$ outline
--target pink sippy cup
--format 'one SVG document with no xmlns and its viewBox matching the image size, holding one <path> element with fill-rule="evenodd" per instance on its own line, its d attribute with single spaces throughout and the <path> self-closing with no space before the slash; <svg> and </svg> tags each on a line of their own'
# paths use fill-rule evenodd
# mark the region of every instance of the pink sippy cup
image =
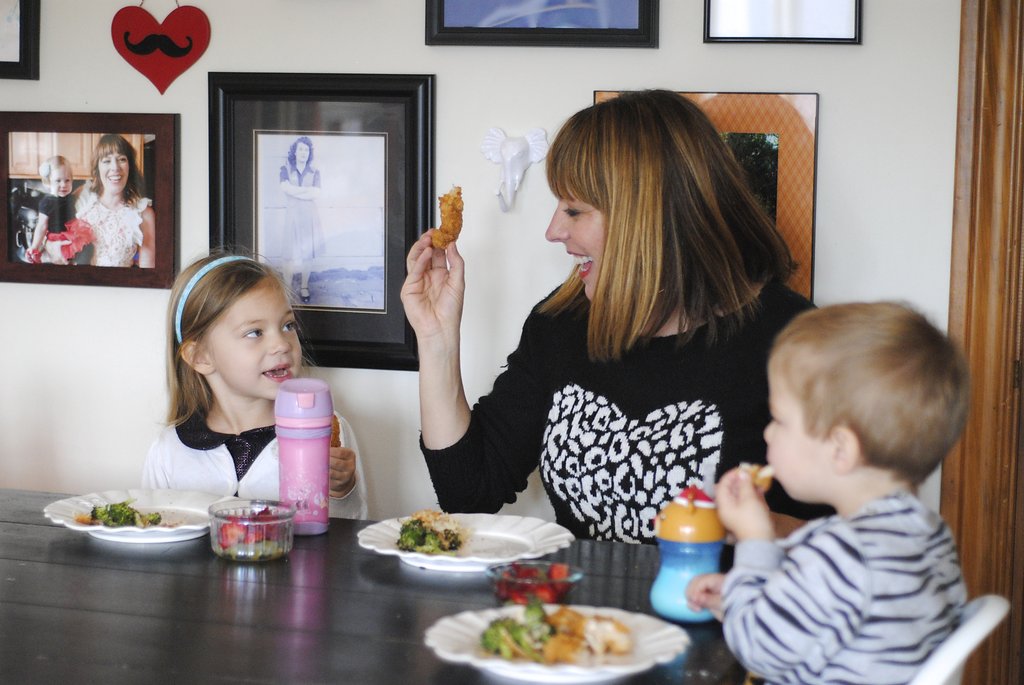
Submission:
<svg viewBox="0 0 1024 685">
<path fill-rule="evenodd" d="M 281 384 L 275 402 L 275 416 L 279 455 L 279 500 L 296 506 L 294 531 L 296 535 L 317 535 L 327 531 L 329 511 L 329 455 L 333 406 L 329 387 L 326 382 L 316 379 L 290 379 Z"/>
</svg>

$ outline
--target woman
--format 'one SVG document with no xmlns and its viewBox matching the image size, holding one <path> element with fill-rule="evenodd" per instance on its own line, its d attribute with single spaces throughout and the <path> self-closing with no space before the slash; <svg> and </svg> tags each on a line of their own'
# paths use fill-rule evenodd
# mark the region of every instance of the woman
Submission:
<svg viewBox="0 0 1024 685">
<path fill-rule="evenodd" d="M 324 237 L 315 200 L 319 197 L 321 187 L 320 172 L 313 165 L 313 142 L 308 136 L 301 136 L 294 141 L 288 151 L 287 164 L 280 168 L 280 187 L 286 197 L 286 225 L 285 235 L 291 247 L 291 253 L 284 266 L 284 279 L 287 287 L 291 288 L 292 274 L 297 270 L 300 274 L 300 298 L 303 303 L 309 303 L 311 299 L 309 287 L 311 262 L 324 248 Z"/>
<path fill-rule="evenodd" d="M 742 171 L 700 108 L 668 90 L 628 93 L 581 111 L 564 123 L 548 155 L 547 180 L 559 202 L 545 237 L 562 245 L 577 264 L 565 282 L 530 313 L 517 348 L 491 391 L 470 410 L 459 370 L 459 327 L 464 289 L 464 263 L 454 243 L 443 252 L 430 247 L 429 231 L 411 249 L 401 298 L 418 340 L 423 449 L 441 508 L 450 511 L 496 511 L 526 487 L 528 475 L 537 467 L 559 522 L 579 537 L 652 543 L 654 517 L 669 499 L 691 483 L 711 488 L 719 475 L 744 461 L 764 463 L 763 428 L 768 424 L 766 359 L 774 334 L 811 303 L 782 285 L 795 266 L 784 242 L 746 185 Z M 811 516 L 776 487 L 768 496 L 776 512 L 803 517 Z"/>
<path fill-rule="evenodd" d="M 155 264 L 155 214 L 149 198 L 145 197 L 145 183 L 136 158 L 136 151 L 129 141 L 117 134 L 104 134 L 98 141 L 94 151 L 90 178 L 76 204 L 77 219 L 91 229 L 93 241 L 92 266 L 153 268 Z M 68 262 L 59 253 L 60 241 L 51 241 L 46 247 L 53 263 L 64 264 Z"/>
</svg>

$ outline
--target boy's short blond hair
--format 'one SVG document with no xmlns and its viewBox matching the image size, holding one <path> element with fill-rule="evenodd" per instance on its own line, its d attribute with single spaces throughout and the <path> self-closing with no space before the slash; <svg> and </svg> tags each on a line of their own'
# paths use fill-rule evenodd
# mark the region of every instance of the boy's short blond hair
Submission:
<svg viewBox="0 0 1024 685">
<path fill-rule="evenodd" d="M 892 302 L 840 304 L 802 312 L 778 335 L 769 359 L 769 383 L 782 385 L 800 403 L 807 432 L 821 438 L 834 428 L 845 425 L 858 437 L 866 463 L 892 471 L 917 486 L 939 465 L 958 438 L 966 420 L 969 398 L 969 373 L 965 359 L 953 343 L 918 312 L 905 305 Z"/>
</svg>

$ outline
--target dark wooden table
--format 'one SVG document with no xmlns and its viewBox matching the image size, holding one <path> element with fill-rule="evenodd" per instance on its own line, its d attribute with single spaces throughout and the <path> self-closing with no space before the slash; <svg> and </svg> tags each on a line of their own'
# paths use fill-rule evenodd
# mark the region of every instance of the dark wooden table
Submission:
<svg viewBox="0 0 1024 685">
<path fill-rule="evenodd" d="M 357 532 L 371 522 L 333 519 L 327 535 L 298 538 L 288 559 L 260 564 L 231 563 L 217 558 L 209 548 L 209 537 L 168 544 L 143 545 L 106 542 L 52 523 L 42 515 L 44 506 L 67 495 L 0 489 L 0 683 L 157 683 L 174 682 L 408 684 L 456 685 L 495 682 L 472 667 L 442 662 L 422 643 L 425 630 L 440 618 L 465 610 L 497 606 L 484 575 L 428 572 L 358 547 Z M 656 547 L 578 540 L 552 557 L 584 567 L 587 576 L 572 594 L 574 603 L 653 613 L 647 596 L 659 561 Z M 726 648 L 716 623 L 687 627 L 693 642 L 689 651 L 672 662 L 620 682 L 705 684 L 740 683 L 744 675 Z"/>
</svg>

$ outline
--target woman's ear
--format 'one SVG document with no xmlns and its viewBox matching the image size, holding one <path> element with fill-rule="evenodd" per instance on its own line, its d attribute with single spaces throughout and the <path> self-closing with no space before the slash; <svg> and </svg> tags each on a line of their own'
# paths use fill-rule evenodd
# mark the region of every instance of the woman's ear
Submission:
<svg viewBox="0 0 1024 685">
<path fill-rule="evenodd" d="M 833 462 L 838 473 L 846 474 L 862 463 L 862 455 L 860 442 L 855 432 L 848 425 L 840 425 L 835 427 L 830 431 L 829 438 L 834 447 Z"/>
<path fill-rule="evenodd" d="M 205 349 L 195 341 L 189 340 L 182 344 L 180 351 L 181 356 L 184 361 L 199 374 L 204 375 L 208 375 L 213 372 L 214 368 Z"/>
</svg>

